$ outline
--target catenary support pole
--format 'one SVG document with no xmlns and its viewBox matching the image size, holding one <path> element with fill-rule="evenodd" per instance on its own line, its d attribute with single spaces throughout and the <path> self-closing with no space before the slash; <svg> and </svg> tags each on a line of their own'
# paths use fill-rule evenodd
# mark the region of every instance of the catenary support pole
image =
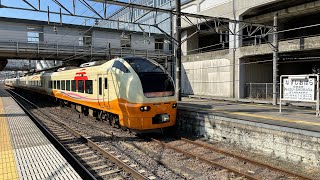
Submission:
<svg viewBox="0 0 320 180">
<path fill-rule="evenodd" d="M 177 42 L 176 49 L 176 85 L 178 101 L 181 101 L 181 0 L 176 0 L 176 9 L 177 13 L 176 18 L 176 38 Z"/>
<path fill-rule="evenodd" d="M 237 44 L 236 39 L 237 34 L 236 31 L 237 27 L 237 23 L 233 23 L 233 47 L 232 51 L 233 55 L 232 68 L 232 97 L 235 98 L 235 94 L 236 84 L 235 75 L 236 67 L 235 69 L 236 63 L 236 42 Z M 234 19 L 236 22 L 236 13 L 235 0 L 233 0 L 233 13 Z"/>
<path fill-rule="evenodd" d="M 273 105 L 277 105 L 277 85 L 278 67 L 278 36 L 277 31 L 278 17 L 278 13 L 275 13 L 274 16 L 274 25 L 273 42 L 273 75 Z"/>
</svg>

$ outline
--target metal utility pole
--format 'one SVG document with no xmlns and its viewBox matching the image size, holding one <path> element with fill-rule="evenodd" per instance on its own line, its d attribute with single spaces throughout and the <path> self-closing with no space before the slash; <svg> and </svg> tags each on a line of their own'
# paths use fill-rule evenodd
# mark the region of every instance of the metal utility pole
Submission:
<svg viewBox="0 0 320 180">
<path fill-rule="evenodd" d="M 236 59 L 236 35 L 237 35 L 236 31 L 237 27 L 237 23 L 234 23 L 233 26 L 233 51 L 232 49 L 233 53 L 232 74 L 232 89 L 233 87 L 232 93 L 232 97 L 235 98 L 235 87 L 236 89 L 235 73 L 236 67 L 235 69 Z M 234 19 L 236 22 L 236 15 L 235 0 L 233 0 L 233 13 Z"/>
<path fill-rule="evenodd" d="M 278 13 L 275 13 L 274 16 L 274 21 L 273 25 L 274 30 L 273 37 L 273 105 L 277 105 L 277 85 L 278 67 L 278 36 L 277 31 L 278 17 Z"/>
<path fill-rule="evenodd" d="M 181 0 L 176 0 L 176 13 L 177 11 L 176 20 L 176 38 L 177 42 L 176 49 L 176 84 L 178 101 L 181 101 Z"/>
</svg>

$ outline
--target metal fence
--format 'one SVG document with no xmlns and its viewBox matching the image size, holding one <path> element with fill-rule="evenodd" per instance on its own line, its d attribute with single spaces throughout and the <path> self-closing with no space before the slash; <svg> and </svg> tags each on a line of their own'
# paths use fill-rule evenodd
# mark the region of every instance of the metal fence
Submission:
<svg viewBox="0 0 320 180">
<path fill-rule="evenodd" d="M 266 99 L 271 100 L 273 97 L 273 83 L 246 83 L 246 96 L 247 98 L 256 99 Z M 279 89 L 280 85 L 278 82 L 277 87 L 277 92 L 279 92 Z M 279 93 L 277 93 L 277 97 L 279 98 Z"/>
</svg>

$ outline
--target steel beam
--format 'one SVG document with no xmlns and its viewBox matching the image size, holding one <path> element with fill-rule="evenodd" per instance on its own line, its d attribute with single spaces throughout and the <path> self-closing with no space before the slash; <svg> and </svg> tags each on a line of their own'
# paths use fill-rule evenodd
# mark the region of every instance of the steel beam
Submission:
<svg viewBox="0 0 320 180">
<path fill-rule="evenodd" d="M 104 17 L 103 17 L 89 4 L 84 0 L 79 0 L 79 2 L 83 4 L 85 6 L 90 10 L 100 17 L 102 19 L 104 19 Z"/>
<path fill-rule="evenodd" d="M 132 8 L 139 9 L 141 9 L 149 11 L 155 11 L 163 13 L 167 13 L 172 14 L 170 13 L 177 15 L 179 11 L 175 10 L 165 9 L 148 6 L 132 3 L 123 2 L 111 0 L 89 0 L 92 1 L 103 3 L 107 2 L 109 4 L 120 6 L 128 6 Z M 224 22 L 233 23 L 242 23 L 249 24 L 253 26 L 260 26 L 273 27 L 259 24 L 255 24 L 250 22 L 246 22 L 238 20 L 232 20 L 225 18 L 208 16 L 204 15 L 181 12 L 180 11 L 181 16 L 184 16 L 196 18 L 206 18 L 210 20 L 212 20 L 214 19 L 218 21 L 223 20 Z"/>
<path fill-rule="evenodd" d="M 60 12 L 55 12 L 46 10 L 47 11 L 43 10 L 36 10 L 25 8 L 15 7 L 2 5 L 1 8 L 6 8 L 18 10 L 22 10 L 29 11 L 45 13 L 52 14 L 60 15 Z M 150 26 L 150 24 L 140 23 L 131 22 L 118 20 L 110 19 L 109 18 L 111 17 L 109 17 L 106 19 L 103 18 L 103 20 L 105 20 L 115 22 L 126 23 L 138 25 L 138 24 L 148 26 Z M 83 18 L 92 19 L 98 19 L 98 20 L 102 18 L 93 17 L 82 15 L 75 15 L 75 16 Z M 61 13 L 62 15 L 69 16 L 73 16 L 67 13 Z M 49 6 L 47 7 L 49 8 Z M 153 26 L 152 24 L 151 26 Z"/>
<path fill-rule="evenodd" d="M 64 6 L 57 0 L 51 0 L 58 5 L 66 11 L 71 15 L 75 15 L 72 13 Z"/>
<path fill-rule="evenodd" d="M 37 10 L 37 8 L 35 7 L 30 3 L 26 0 L 21 0 L 24 2 L 34 9 Z"/>
</svg>

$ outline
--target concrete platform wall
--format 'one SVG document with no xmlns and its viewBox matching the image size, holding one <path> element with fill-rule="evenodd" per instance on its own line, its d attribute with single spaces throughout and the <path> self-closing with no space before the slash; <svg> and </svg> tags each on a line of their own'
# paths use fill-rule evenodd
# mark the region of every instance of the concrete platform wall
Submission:
<svg viewBox="0 0 320 180">
<path fill-rule="evenodd" d="M 177 118 L 177 125 L 180 130 L 181 131 L 186 133 L 205 137 L 212 140 L 233 144 L 246 149 L 250 152 L 261 153 L 261 154 L 291 162 L 313 167 L 320 167 L 320 133 L 289 128 L 245 121 L 227 118 L 210 114 L 195 112 L 191 112 L 186 110 L 180 109 Z"/>
<path fill-rule="evenodd" d="M 184 62 L 182 72 L 182 90 L 183 94 L 189 94 L 204 95 L 224 97 L 230 97 L 230 88 L 231 84 L 230 79 L 230 60 L 221 58 L 223 59 L 216 59 L 208 60 L 193 62 Z"/>
</svg>

